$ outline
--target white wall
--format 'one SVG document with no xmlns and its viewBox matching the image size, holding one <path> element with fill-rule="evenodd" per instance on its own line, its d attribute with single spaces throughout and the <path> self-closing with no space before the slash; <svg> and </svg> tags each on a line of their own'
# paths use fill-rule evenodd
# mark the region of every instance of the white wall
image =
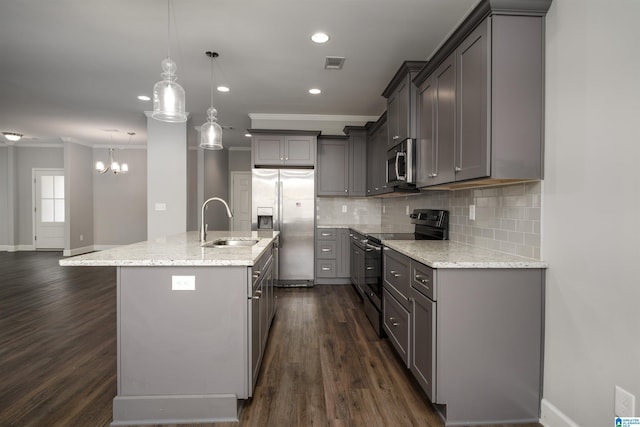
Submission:
<svg viewBox="0 0 640 427">
<path fill-rule="evenodd" d="M 93 181 L 94 166 L 92 148 L 71 142 L 66 142 L 64 146 L 65 192 L 65 208 L 66 212 L 65 233 L 65 248 L 64 255 L 73 255 L 93 250 L 94 238 Z"/>
<path fill-rule="evenodd" d="M 560 426 L 570 425 L 560 420 L 563 415 L 584 427 L 613 426 L 615 383 L 636 395 L 635 414 L 640 417 L 640 343 L 639 322 L 640 282 L 637 267 L 640 260 L 640 179 L 637 167 L 640 162 L 640 47 L 640 1 L 634 0 L 554 0 L 546 20 L 546 144 L 542 218 L 542 256 L 550 265 L 547 275 L 546 326 L 543 418 L 547 425 Z M 601 225 L 590 232 L 594 222 Z"/>
<path fill-rule="evenodd" d="M 10 172 L 13 171 L 9 167 L 9 146 L 0 146 L 0 250 L 9 246 L 10 242 L 10 235 L 9 230 L 13 225 L 13 220 L 9 221 L 10 215 L 9 209 L 12 205 L 9 198 L 9 188 Z M 14 245 L 12 241 L 10 245 Z"/>
<path fill-rule="evenodd" d="M 187 123 L 165 123 L 148 117 L 147 126 L 147 238 L 151 239 L 185 232 L 187 228 L 187 194 L 188 190 L 187 177 Z M 166 210 L 156 210 L 156 204 L 164 204 Z"/>
<path fill-rule="evenodd" d="M 110 172 L 103 174 L 93 173 L 94 245 L 98 249 L 110 246 L 128 244 L 146 240 L 147 222 L 147 158 L 146 149 L 128 149 L 124 150 L 116 150 L 113 155 L 117 161 L 129 164 L 129 173 L 116 175 Z M 108 157 L 108 148 L 93 148 L 93 164 L 99 160 L 107 163 Z"/>
</svg>

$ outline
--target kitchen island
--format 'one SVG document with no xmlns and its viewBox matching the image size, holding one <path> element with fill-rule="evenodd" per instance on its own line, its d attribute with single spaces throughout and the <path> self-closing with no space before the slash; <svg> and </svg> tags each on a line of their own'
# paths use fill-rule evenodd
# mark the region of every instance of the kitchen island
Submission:
<svg viewBox="0 0 640 427">
<path fill-rule="evenodd" d="M 117 394 L 113 402 L 113 425 L 192 423 L 237 420 L 242 401 L 251 398 L 277 303 L 272 289 L 277 276 L 278 232 L 209 232 L 209 240 L 225 239 L 258 240 L 253 246 L 201 247 L 196 231 L 60 260 L 61 266 L 117 266 Z"/>
</svg>

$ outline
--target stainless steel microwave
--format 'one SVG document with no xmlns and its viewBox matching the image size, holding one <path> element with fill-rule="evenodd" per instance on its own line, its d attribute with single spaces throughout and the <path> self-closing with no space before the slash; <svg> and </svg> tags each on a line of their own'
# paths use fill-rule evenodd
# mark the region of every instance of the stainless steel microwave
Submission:
<svg viewBox="0 0 640 427">
<path fill-rule="evenodd" d="M 408 138 L 399 143 L 387 151 L 386 170 L 386 182 L 388 187 L 413 188 L 415 184 L 416 173 L 415 168 L 416 157 L 415 148 L 415 139 Z"/>
</svg>

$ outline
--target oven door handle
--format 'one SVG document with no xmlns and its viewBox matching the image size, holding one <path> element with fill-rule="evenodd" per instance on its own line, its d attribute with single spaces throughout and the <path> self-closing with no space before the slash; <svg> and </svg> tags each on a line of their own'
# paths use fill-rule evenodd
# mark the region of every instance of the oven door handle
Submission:
<svg viewBox="0 0 640 427">
<path fill-rule="evenodd" d="M 395 168 L 396 176 L 397 180 L 401 180 L 406 181 L 406 166 L 405 169 L 405 174 L 404 176 L 400 176 L 399 169 L 399 158 L 404 156 L 405 160 L 405 165 L 406 163 L 406 153 L 402 152 L 398 152 L 396 153 L 395 164 Z"/>
<path fill-rule="evenodd" d="M 368 243 L 366 245 L 367 251 L 375 250 L 376 251 L 381 251 L 381 248 L 377 246 L 372 245 Z"/>
</svg>

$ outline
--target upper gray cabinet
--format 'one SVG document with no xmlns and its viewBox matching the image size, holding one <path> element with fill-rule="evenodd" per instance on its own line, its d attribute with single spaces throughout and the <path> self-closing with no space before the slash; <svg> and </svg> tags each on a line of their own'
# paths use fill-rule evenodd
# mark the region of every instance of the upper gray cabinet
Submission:
<svg viewBox="0 0 640 427">
<path fill-rule="evenodd" d="M 382 94 L 387 100 L 387 128 L 388 132 L 387 147 L 391 147 L 405 139 L 415 137 L 415 115 L 416 87 L 412 80 L 425 64 L 425 61 L 405 61 Z"/>
<path fill-rule="evenodd" d="M 367 174 L 367 149 L 366 128 L 358 126 L 348 126 L 343 129 L 346 136 L 322 136 L 318 138 L 317 189 L 317 196 L 340 196 L 361 197 L 366 196 Z"/>
<path fill-rule="evenodd" d="M 417 187 L 439 186 L 445 188 L 461 188 L 467 185 L 494 184 L 543 178 L 544 59 L 544 17 L 552 1 L 523 2 L 514 0 L 501 1 L 499 13 L 491 9 L 495 2 L 483 0 L 472 12 L 415 77 L 414 82 L 418 86 L 417 119 Z"/>
<path fill-rule="evenodd" d="M 387 188 L 386 181 L 386 170 L 387 132 L 387 114 L 385 111 L 376 122 L 370 123 L 367 126 L 367 196 L 372 196 L 392 192 L 394 188 Z"/>
<path fill-rule="evenodd" d="M 289 166 L 298 167 L 302 166 L 309 167 L 315 166 L 316 156 L 316 142 L 319 131 L 290 131 L 255 129 L 248 130 L 252 135 L 252 161 L 254 166 L 259 167 L 285 167 Z"/>
<path fill-rule="evenodd" d="M 318 159 L 316 175 L 317 191 L 317 196 L 348 196 L 349 186 L 349 146 L 347 137 L 343 136 L 320 136 L 318 139 Z"/>
</svg>

